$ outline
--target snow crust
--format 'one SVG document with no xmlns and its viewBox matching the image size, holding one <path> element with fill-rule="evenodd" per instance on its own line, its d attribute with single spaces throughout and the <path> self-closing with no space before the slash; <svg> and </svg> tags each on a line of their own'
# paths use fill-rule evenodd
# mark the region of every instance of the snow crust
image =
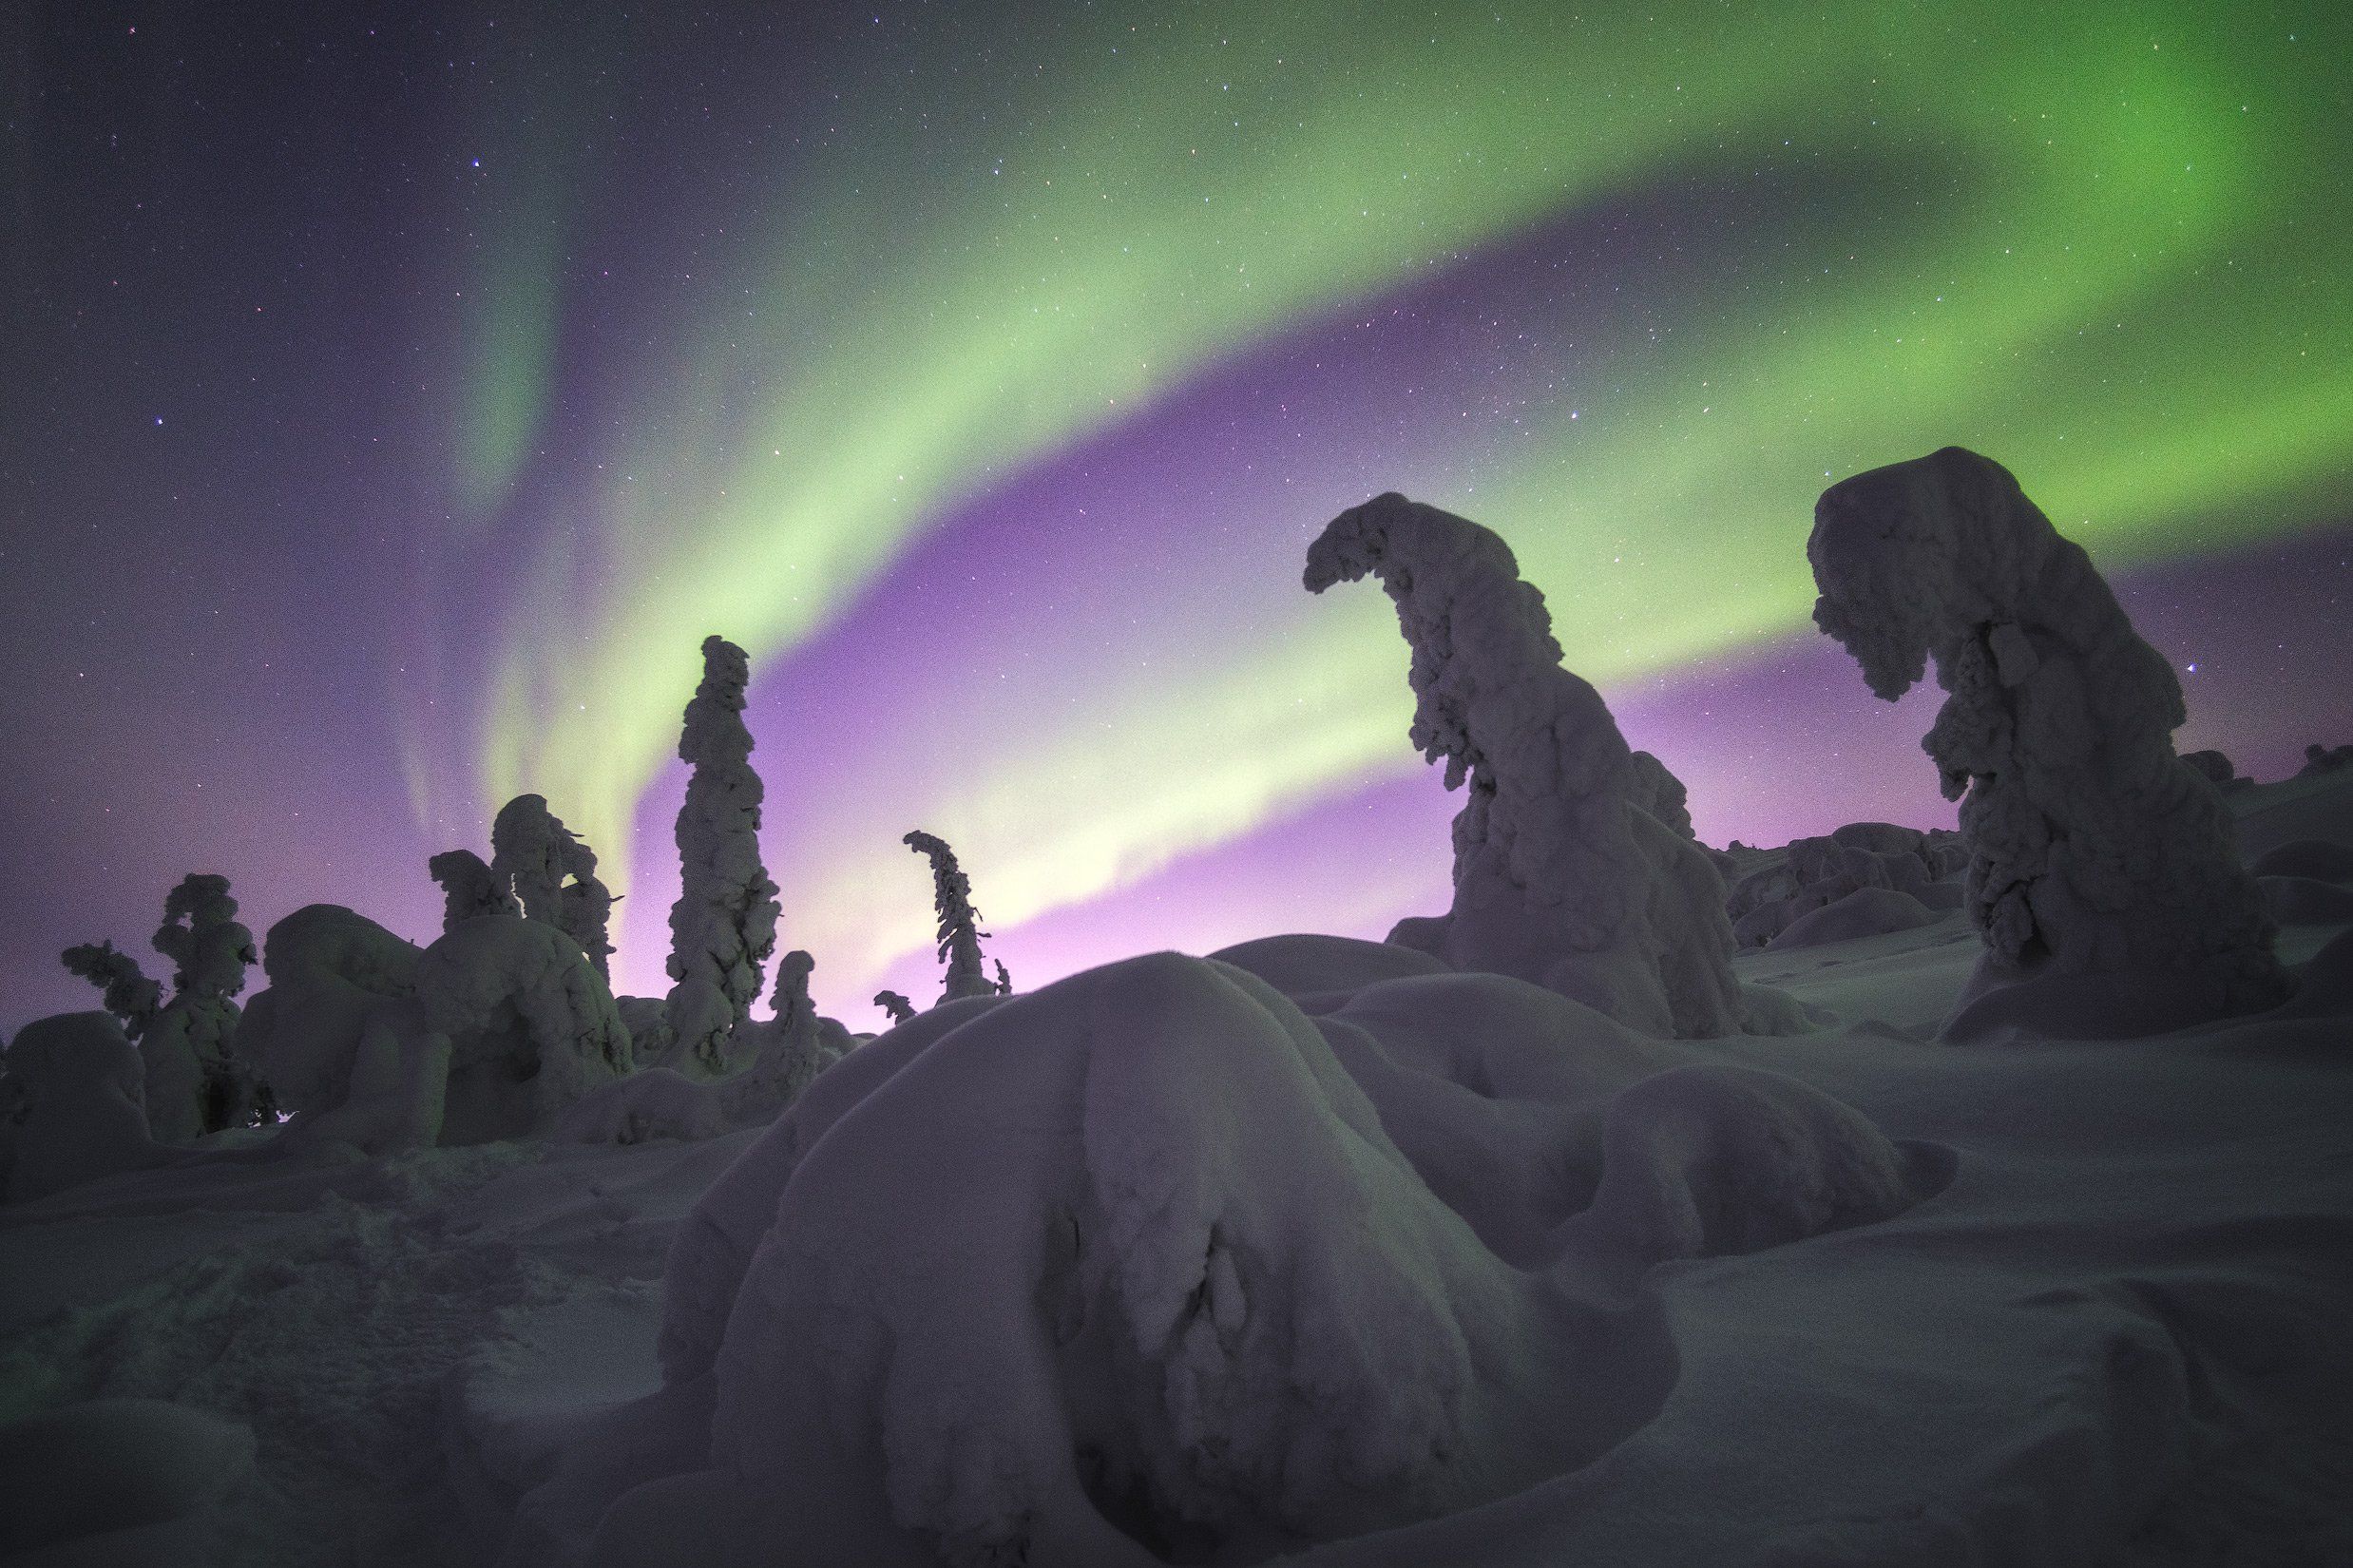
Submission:
<svg viewBox="0 0 2353 1568">
<path fill-rule="evenodd" d="M 1720 876 L 1710 855 L 1649 809 L 1680 810 L 1663 766 L 1638 766 L 1597 690 L 1564 668 L 1541 593 L 1522 580 L 1505 542 L 1475 523 L 1390 492 L 1339 514 L 1310 545 L 1304 580 L 1310 592 L 1374 575 L 1393 601 L 1412 657 L 1408 677 L 1417 699 L 1410 738 L 1430 761 L 1444 760 L 1446 788 L 1468 786 L 1466 803 L 1454 821 L 1454 904 L 1444 916 L 1403 922 L 1389 939 L 1437 955 L 1455 968 L 1512 975 L 1557 990 L 1649 1032 L 1693 1037 L 1731 1034 L 1742 1026 Z"/>
</svg>

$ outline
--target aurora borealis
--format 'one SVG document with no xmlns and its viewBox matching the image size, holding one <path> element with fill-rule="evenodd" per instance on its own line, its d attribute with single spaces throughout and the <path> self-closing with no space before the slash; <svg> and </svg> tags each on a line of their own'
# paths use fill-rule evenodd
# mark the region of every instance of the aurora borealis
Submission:
<svg viewBox="0 0 2353 1568">
<path fill-rule="evenodd" d="M 741 8 L 572 18 L 566 9 L 49 7 L 0 26 L 11 75 L 1 509 L 10 770 L 4 1023 L 86 1001 L 53 951 L 105 935 L 143 953 L 163 887 L 192 868 L 229 873 L 257 929 L 303 902 L 344 902 L 414 937 L 437 927 L 427 854 L 486 840 L 499 800 L 533 789 L 597 847 L 621 889 L 619 988 L 660 989 L 678 721 L 708 631 L 751 648 L 769 864 L 822 1006 L 865 1028 L 876 985 L 932 995 L 927 878 L 899 839 L 920 826 L 954 844 L 1019 984 L 1149 946 L 1205 947 L 1288 927 L 1368 934 L 1444 899 L 1446 798 L 1406 744 L 1405 653 L 1378 593 L 1301 593 L 1304 545 L 1341 507 L 1393 488 L 1495 526 L 1546 593 L 1569 660 L 1690 784 L 1702 834 L 1776 840 L 1870 813 L 1940 821 L 1919 702 L 1890 712 L 1807 626 L 1811 498 L 1835 477 L 1955 441 L 1997 456 L 2113 576 L 2147 636 L 2184 665 L 2193 744 L 2275 775 L 2311 740 L 2353 740 L 2345 559 L 2353 552 L 2352 27 L 2336 5 L 1870 5 Z"/>
</svg>

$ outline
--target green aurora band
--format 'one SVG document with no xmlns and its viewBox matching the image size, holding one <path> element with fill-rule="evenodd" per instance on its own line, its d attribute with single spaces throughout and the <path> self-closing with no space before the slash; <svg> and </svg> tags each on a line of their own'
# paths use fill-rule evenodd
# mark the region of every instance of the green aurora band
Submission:
<svg viewBox="0 0 2353 1568">
<path fill-rule="evenodd" d="M 623 437 L 580 526 L 550 542 L 501 644 L 480 738 L 483 799 L 541 791 L 622 874 L 634 804 L 669 757 L 700 637 L 717 629 L 770 661 L 808 641 L 952 508 L 1128 420 L 1234 354 L 1616 199 L 1818 177 L 1831 193 L 1719 272 L 1685 261 L 1641 319 L 1597 320 L 1578 334 L 1575 374 L 1611 395 L 1537 410 L 1516 448 L 1463 495 L 1434 448 L 1373 480 L 1456 506 L 1503 532 L 1553 603 L 1574 668 L 1607 684 L 1800 629 L 1813 596 L 1799 545 L 1818 489 L 1840 475 L 1956 440 L 1999 455 L 2059 521 L 2114 564 L 2241 544 L 2301 524 L 2343 496 L 2353 434 L 2348 25 L 2338 7 L 1903 7 L 1874 4 L 1655 6 L 1625 19 L 1515 5 L 1463 14 L 1349 6 L 1223 7 L 1136 24 L 1092 17 L 1034 50 L 1006 44 L 976 81 L 966 40 L 905 64 L 919 86 L 849 80 L 822 112 L 831 133 L 790 167 L 713 262 L 745 308 L 681 327 L 646 364 Z M 1315 602 L 1220 651 L 1148 712 L 1091 691 L 994 750 L 920 815 L 984 872 L 984 905 L 1004 927 L 1104 890 L 1376 772 L 1407 768 L 1402 658 L 1386 606 L 1370 594 Z M 538 245 L 515 245 L 489 277 L 460 494 L 491 497 L 526 463 L 564 302 Z M 904 798 L 785 830 L 813 839 L 790 940 L 870 967 L 925 942 L 920 906 L 877 918 L 858 890 L 903 874 Z M 1322 515 L 1221 519 L 1290 570 Z"/>
</svg>

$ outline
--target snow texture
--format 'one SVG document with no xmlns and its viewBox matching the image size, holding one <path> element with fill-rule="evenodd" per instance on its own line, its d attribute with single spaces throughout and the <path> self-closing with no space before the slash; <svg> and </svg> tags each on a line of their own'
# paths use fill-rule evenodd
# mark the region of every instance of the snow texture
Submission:
<svg viewBox="0 0 2353 1568">
<path fill-rule="evenodd" d="M 1649 1032 L 1693 1037 L 1736 1033 L 1741 1025 L 1721 878 L 1709 855 L 1650 809 L 1675 810 L 1664 768 L 1640 768 L 1594 687 L 1564 669 L 1540 592 L 1520 579 L 1514 555 L 1498 536 L 1472 522 L 1389 493 L 1340 514 L 1310 546 L 1304 581 L 1310 592 L 1373 574 L 1392 598 L 1412 656 L 1409 678 L 1417 700 L 1410 738 L 1430 761 L 1444 759 L 1447 789 L 1468 784 L 1468 800 L 1454 821 L 1454 902 L 1446 916 L 1403 922 L 1390 939 L 1432 953 L 1457 968 L 1512 975 L 1550 987 Z"/>
<path fill-rule="evenodd" d="M 696 1078 L 722 1078 L 737 1064 L 729 1038 L 760 992 L 763 966 L 774 948 L 779 909 L 757 843 L 764 788 L 748 761 L 755 743 L 741 717 L 750 671 L 744 650 L 714 635 L 702 643 L 703 676 L 686 711 L 678 755 L 692 770 L 675 831 L 681 867 L 681 891 L 671 911 L 672 948 L 667 970 L 675 984 L 667 998 L 663 1063 Z"/>
<path fill-rule="evenodd" d="M 947 967 L 943 1002 L 997 993 L 998 987 L 985 972 L 980 942 L 979 912 L 971 903 L 969 879 L 960 867 L 950 847 L 936 835 L 918 830 L 906 834 L 903 842 L 928 859 L 933 876 L 937 955 Z"/>
<path fill-rule="evenodd" d="M 1821 496 L 1808 550 L 1820 593 L 1814 620 L 1856 659 L 1874 694 L 1892 701 L 1922 679 L 1930 660 L 1948 698 L 1924 740 L 1970 847 L 1965 906 L 1987 948 L 1978 978 L 1947 1026 L 1956 1039 L 2033 1020 L 2041 998 L 2064 999 L 2049 983 L 2090 974 L 2129 989 L 2133 976 L 2152 982 L 2126 1032 L 2275 1006 L 2291 988 L 2272 953 L 2273 924 L 2259 891 L 2236 859 L 2219 794 L 2173 754 L 2170 736 L 2186 716 L 2171 667 L 2138 636 L 2081 548 L 2061 537 L 2000 465 L 1956 447 L 1841 481 Z"/>
<path fill-rule="evenodd" d="M 445 890 L 444 931 L 464 922 L 490 913 L 520 914 L 521 908 L 507 884 L 471 851 L 457 848 L 431 856 L 428 863 L 429 874 Z"/>
<path fill-rule="evenodd" d="M 1085 1565 L 1246 1560 L 1465 1508 L 1591 1457 L 1647 1418 L 1672 1373 L 1655 1345 L 1597 1378 L 1578 1361 L 1594 1329 L 1578 1292 L 1624 1289 L 1657 1261 L 1749 1252 L 1900 1213 L 1937 1178 L 1849 1109 L 1782 1075 L 1709 1062 L 1655 1071 L 1676 1052 L 1556 994 L 1505 977 L 1444 973 L 1374 984 L 1330 1018 L 1312 1020 L 1264 980 L 1233 966 L 1160 953 L 1108 966 L 1019 997 L 947 1003 L 834 1066 L 705 1195 L 674 1244 L 665 1287 L 664 1407 L 708 1409 L 677 1456 L 603 1515 L 585 1560 L 618 1564 L 661 1551 L 724 1561 Z M 1330 947 L 1326 972 L 1286 956 L 1301 985 L 1321 995 L 1366 961 Z M 1547 1389 L 1582 1389 L 1565 1408 Z"/>
<path fill-rule="evenodd" d="M 91 1011 L 51 1016 L 24 1025 L 0 1061 L 0 1197 L 12 1202 L 39 1197 L 109 1175 L 158 1163 L 171 1153 L 152 1142 L 142 1105 L 145 1072 L 140 1054 L 109 1013 Z"/>
</svg>

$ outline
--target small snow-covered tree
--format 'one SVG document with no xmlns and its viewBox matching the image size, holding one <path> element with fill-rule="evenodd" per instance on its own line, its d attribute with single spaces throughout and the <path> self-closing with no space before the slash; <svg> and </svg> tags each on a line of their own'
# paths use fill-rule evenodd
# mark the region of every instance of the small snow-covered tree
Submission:
<svg viewBox="0 0 2353 1568">
<path fill-rule="evenodd" d="M 810 979 L 814 967 L 813 956 L 804 949 L 792 949 L 779 958 L 772 1003 L 775 1023 L 787 1030 L 816 1015 L 810 990 Z"/>
<path fill-rule="evenodd" d="M 915 1012 L 909 998 L 897 992 L 886 989 L 875 993 L 873 1004 L 884 1010 L 893 1024 L 903 1023 L 914 1018 Z"/>
<path fill-rule="evenodd" d="M 1012 994 L 1013 989 L 1007 969 L 1002 959 L 992 960 L 996 974 L 995 990 L 997 994 L 1008 996 Z"/>
<path fill-rule="evenodd" d="M 755 743 L 741 717 L 749 677 L 748 658 L 741 648 L 714 635 L 702 643 L 703 676 L 686 711 L 678 755 L 692 770 L 675 832 L 681 866 L 681 892 L 671 912 L 672 949 L 667 967 L 674 984 L 664 1006 L 672 1065 L 704 1076 L 718 1076 L 730 1066 L 728 1036 L 748 1015 L 760 988 L 763 966 L 774 948 L 780 906 L 761 860 L 757 836 L 765 789 L 748 761 Z"/>
<path fill-rule="evenodd" d="M 1960 822 L 1970 851 L 1965 904 L 1996 966 L 1972 986 L 2041 973 L 2106 972 L 2206 990 L 2208 1015 L 2272 1006 L 2290 987 L 2271 950 L 2273 926 L 2258 889 L 2238 861 L 2222 800 L 2173 751 L 2171 736 L 2187 714 L 2171 664 L 2141 640 L 2082 548 L 2061 536 L 2003 467 L 1960 447 L 1949 449 L 1845 479 L 1821 495 L 1808 551 L 1820 593 L 1813 619 L 1855 658 L 1874 694 L 1893 701 L 1923 678 L 1930 660 L 1947 699 L 1922 744 L 1937 763 L 1945 797 L 1961 800 Z"/>
<path fill-rule="evenodd" d="M 1446 788 L 1468 785 L 1468 800 L 1454 821 L 1454 902 L 1446 916 L 1401 923 L 1390 940 L 1426 950 L 1461 969 L 1502 972 L 1537 983 L 1650 1032 L 1711 1037 L 1741 1027 L 1721 877 L 1704 851 L 1651 813 L 1661 805 L 1657 776 L 1643 774 L 1597 691 L 1564 667 L 1540 591 L 1521 579 L 1513 553 L 1498 535 L 1463 518 L 1389 492 L 1339 515 L 1310 545 L 1304 582 L 1311 592 L 1371 574 L 1388 591 L 1412 655 L 1408 679 L 1418 700 L 1409 736 L 1430 761 L 1444 760 Z"/>
<path fill-rule="evenodd" d="M 143 1032 L 162 1004 L 161 984 L 145 976 L 137 959 L 117 949 L 109 939 L 95 945 L 86 944 L 67 948 L 60 956 L 66 968 L 102 988 L 104 1008 L 121 1023 L 127 1037 L 136 1041 Z"/>
<path fill-rule="evenodd" d="M 962 870 L 950 847 L 937 836 L 920 830 L 906 834 L 903 842 L 928 858 L 934 879 L 937 955 L 947 966 L 943 1001 L 994 994 L 997 988 L 985 973 L 979 939 L 986 934 L 979 929 L 979 913 L 971 903 L 969 879 Z"/>
<path fill-rule="evenodd" d="M 428 862 L 430 875 L 445 891 L 444 932 L 469 920 L 494 913 L 520 915 L 520 907 L 512 894 L 488 865 L 471 851 L 455 849 L 433 855 Z"/>
</svg>

